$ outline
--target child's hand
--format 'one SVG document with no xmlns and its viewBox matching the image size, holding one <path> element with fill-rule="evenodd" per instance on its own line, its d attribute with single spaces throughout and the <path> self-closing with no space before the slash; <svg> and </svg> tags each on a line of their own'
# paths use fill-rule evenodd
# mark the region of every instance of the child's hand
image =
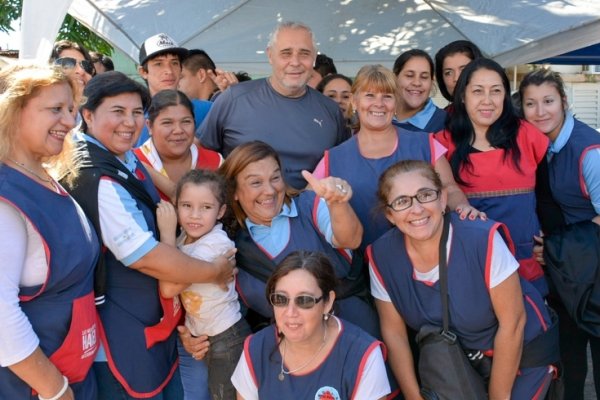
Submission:
<svg viewBox="0 0 600 400">
<path fill-rule="evenodd" d="M 161 242 L 175 247 L 177 223 L 177 216 L 176 211 L 173 205 L 166 201 L 162 200 L 158 203 L 156 212 L 157 218 L 157 224 L 160 232 Z"/>
</svg>

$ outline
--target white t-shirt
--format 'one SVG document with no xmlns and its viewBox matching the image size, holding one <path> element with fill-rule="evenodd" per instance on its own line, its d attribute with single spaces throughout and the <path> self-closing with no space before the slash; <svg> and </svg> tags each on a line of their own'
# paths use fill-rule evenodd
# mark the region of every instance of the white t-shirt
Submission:
<svg viewBox="0 0 600 400">
<path fill-rule="evenodd" d="M 358 400 L 373 400 L 383 398 L 391 392 L 388 380 L 383 357 L 380 345 L 373 349 L 368 357 L 361 375 L 358 379 L 359 384 L 353 399 Z M 246 356 L 244 351 L 232 376 L 231 380 L 238 393 L 245 400 L 258 400 L 258 389 L 255 383 L 251 372 L 246 360 Z M 338 325 L 338 334 L 341 330 L 341 325 L 339 320 L 334 317 Z"/>
<path fill-rule="evenodd" d="M 489 289 L 493 288 L 503 282 L 519 268 L 519 264 L 512 254 L 501 236 L 498 232 L 494 232 L 492 243 L 492 251 L 490 269 L 490 285 Z M 391 303 L 391 298 L 370 263 L 369 271 L 371 280 L 371 293 L 377 299 Z M 439 266 L 435 266 L 430 272 L 424 273 L 413 270 L 415 279 L 421 281 L 433 284 L 439 280 Z M 453 232 L 451 224 L 446 248 L 448 258 L 450 252 Z"/>
<path fill-rule="evenodd" d="M 241 319 L 240 306 L 234 282 L 228 284 L 228 290 L 224 291 L 219 285 L 208 283 L 194 283 L 180 293 L 180 300 L 186 311 L 186 325 L 194 336 L 206 335 L 213 336 L 223 332 Z M 233 243 L 222 229 L 222 223 L 217 223 L 212 230 L 191 244 L 184 244 L 186 236 L 184 231 L 177 240 L 178 247 L 186 254 L 194 258 L 210 262 L 234 247 Z"/>
</svg>

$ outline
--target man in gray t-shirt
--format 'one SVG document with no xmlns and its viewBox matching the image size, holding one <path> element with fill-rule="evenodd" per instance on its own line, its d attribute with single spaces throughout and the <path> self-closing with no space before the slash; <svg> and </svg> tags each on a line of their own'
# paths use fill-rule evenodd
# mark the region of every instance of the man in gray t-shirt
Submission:
<svg viewBox="0 0 600 400">
<path fill-rule="evenodd" d="M 261 140 L 272 146 L 280 155 L 283 165 L 286 182 L 291 186 L 300 189 L 305 187 L 306 183 L 300 172 L 304 169 L 312 171 L 323 155 L 324 151 L 344 141 L 348 136 L 343 117 L 338 105 L 333 101 L 315 90 L 307 86 L 316 57 L 316 49 L 311 29 L 302 24 L 287 22 L 277 26 L 272 35 L 267 48 L 267 53 L 272 69 L 272 74 L 268 78 L 245 82 L 231 86 L 217 98 L 207 116 L 196 133 L 204 147 L 218 151 L 227 156 L 237 145 L 254 140 Z"/>
</svg>

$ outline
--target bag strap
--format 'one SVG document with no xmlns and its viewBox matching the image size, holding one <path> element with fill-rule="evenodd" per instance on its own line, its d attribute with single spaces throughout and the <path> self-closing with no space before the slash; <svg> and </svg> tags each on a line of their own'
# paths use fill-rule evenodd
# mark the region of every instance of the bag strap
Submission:
<svg viewBox="0 0 600 400">
<path fill-rule="evenodd" d="M 449 213 L 445 213 L 443 216 L 443 228 L 439 246 L 439 277 L 442 307 L 443 329 L 442 333 L 446 334 L 450 333 L 449 328 L 448 292 L 448 282 L 447 259 L 447 242 L 449 234 L 449 224 L 450 220 Z"/>
</svg>

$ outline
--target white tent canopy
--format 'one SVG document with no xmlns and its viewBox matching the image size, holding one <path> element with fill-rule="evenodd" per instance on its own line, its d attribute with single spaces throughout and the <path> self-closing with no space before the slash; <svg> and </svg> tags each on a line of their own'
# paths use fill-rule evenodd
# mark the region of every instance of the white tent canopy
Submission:
<svg viewBox="0 0 600 400">
<path fill-rule="evenodd" d="M 411 48 L 420 48 L 432 54 L 448 42 L 459 39 L 472 40 L 487 55 L 507 67 L 549 57 L 596 43 L 600 40 L 600 2 L 596 0 L 523 0 L 489 1 L 471 0 L 187 0 L 23 0 L 21 58 L 47 59 L 55 36 L 66 11 L 137 62 L 139 46 L 148 37 L 163 31 L 175 39 L 183 47 L 205 49 L 220 67 L 229 70 L 243 70 L 255 75 L 267 75 L 270 70 L 264 53 L 270 32 L 279 20 L 297 20 L 308 24 L 314 31 L 320 51 L 333 58 L 340 72 L 352 75 L 364 64 L 380 63 L 390 67 L 399 54 Z"/>
</svg>

